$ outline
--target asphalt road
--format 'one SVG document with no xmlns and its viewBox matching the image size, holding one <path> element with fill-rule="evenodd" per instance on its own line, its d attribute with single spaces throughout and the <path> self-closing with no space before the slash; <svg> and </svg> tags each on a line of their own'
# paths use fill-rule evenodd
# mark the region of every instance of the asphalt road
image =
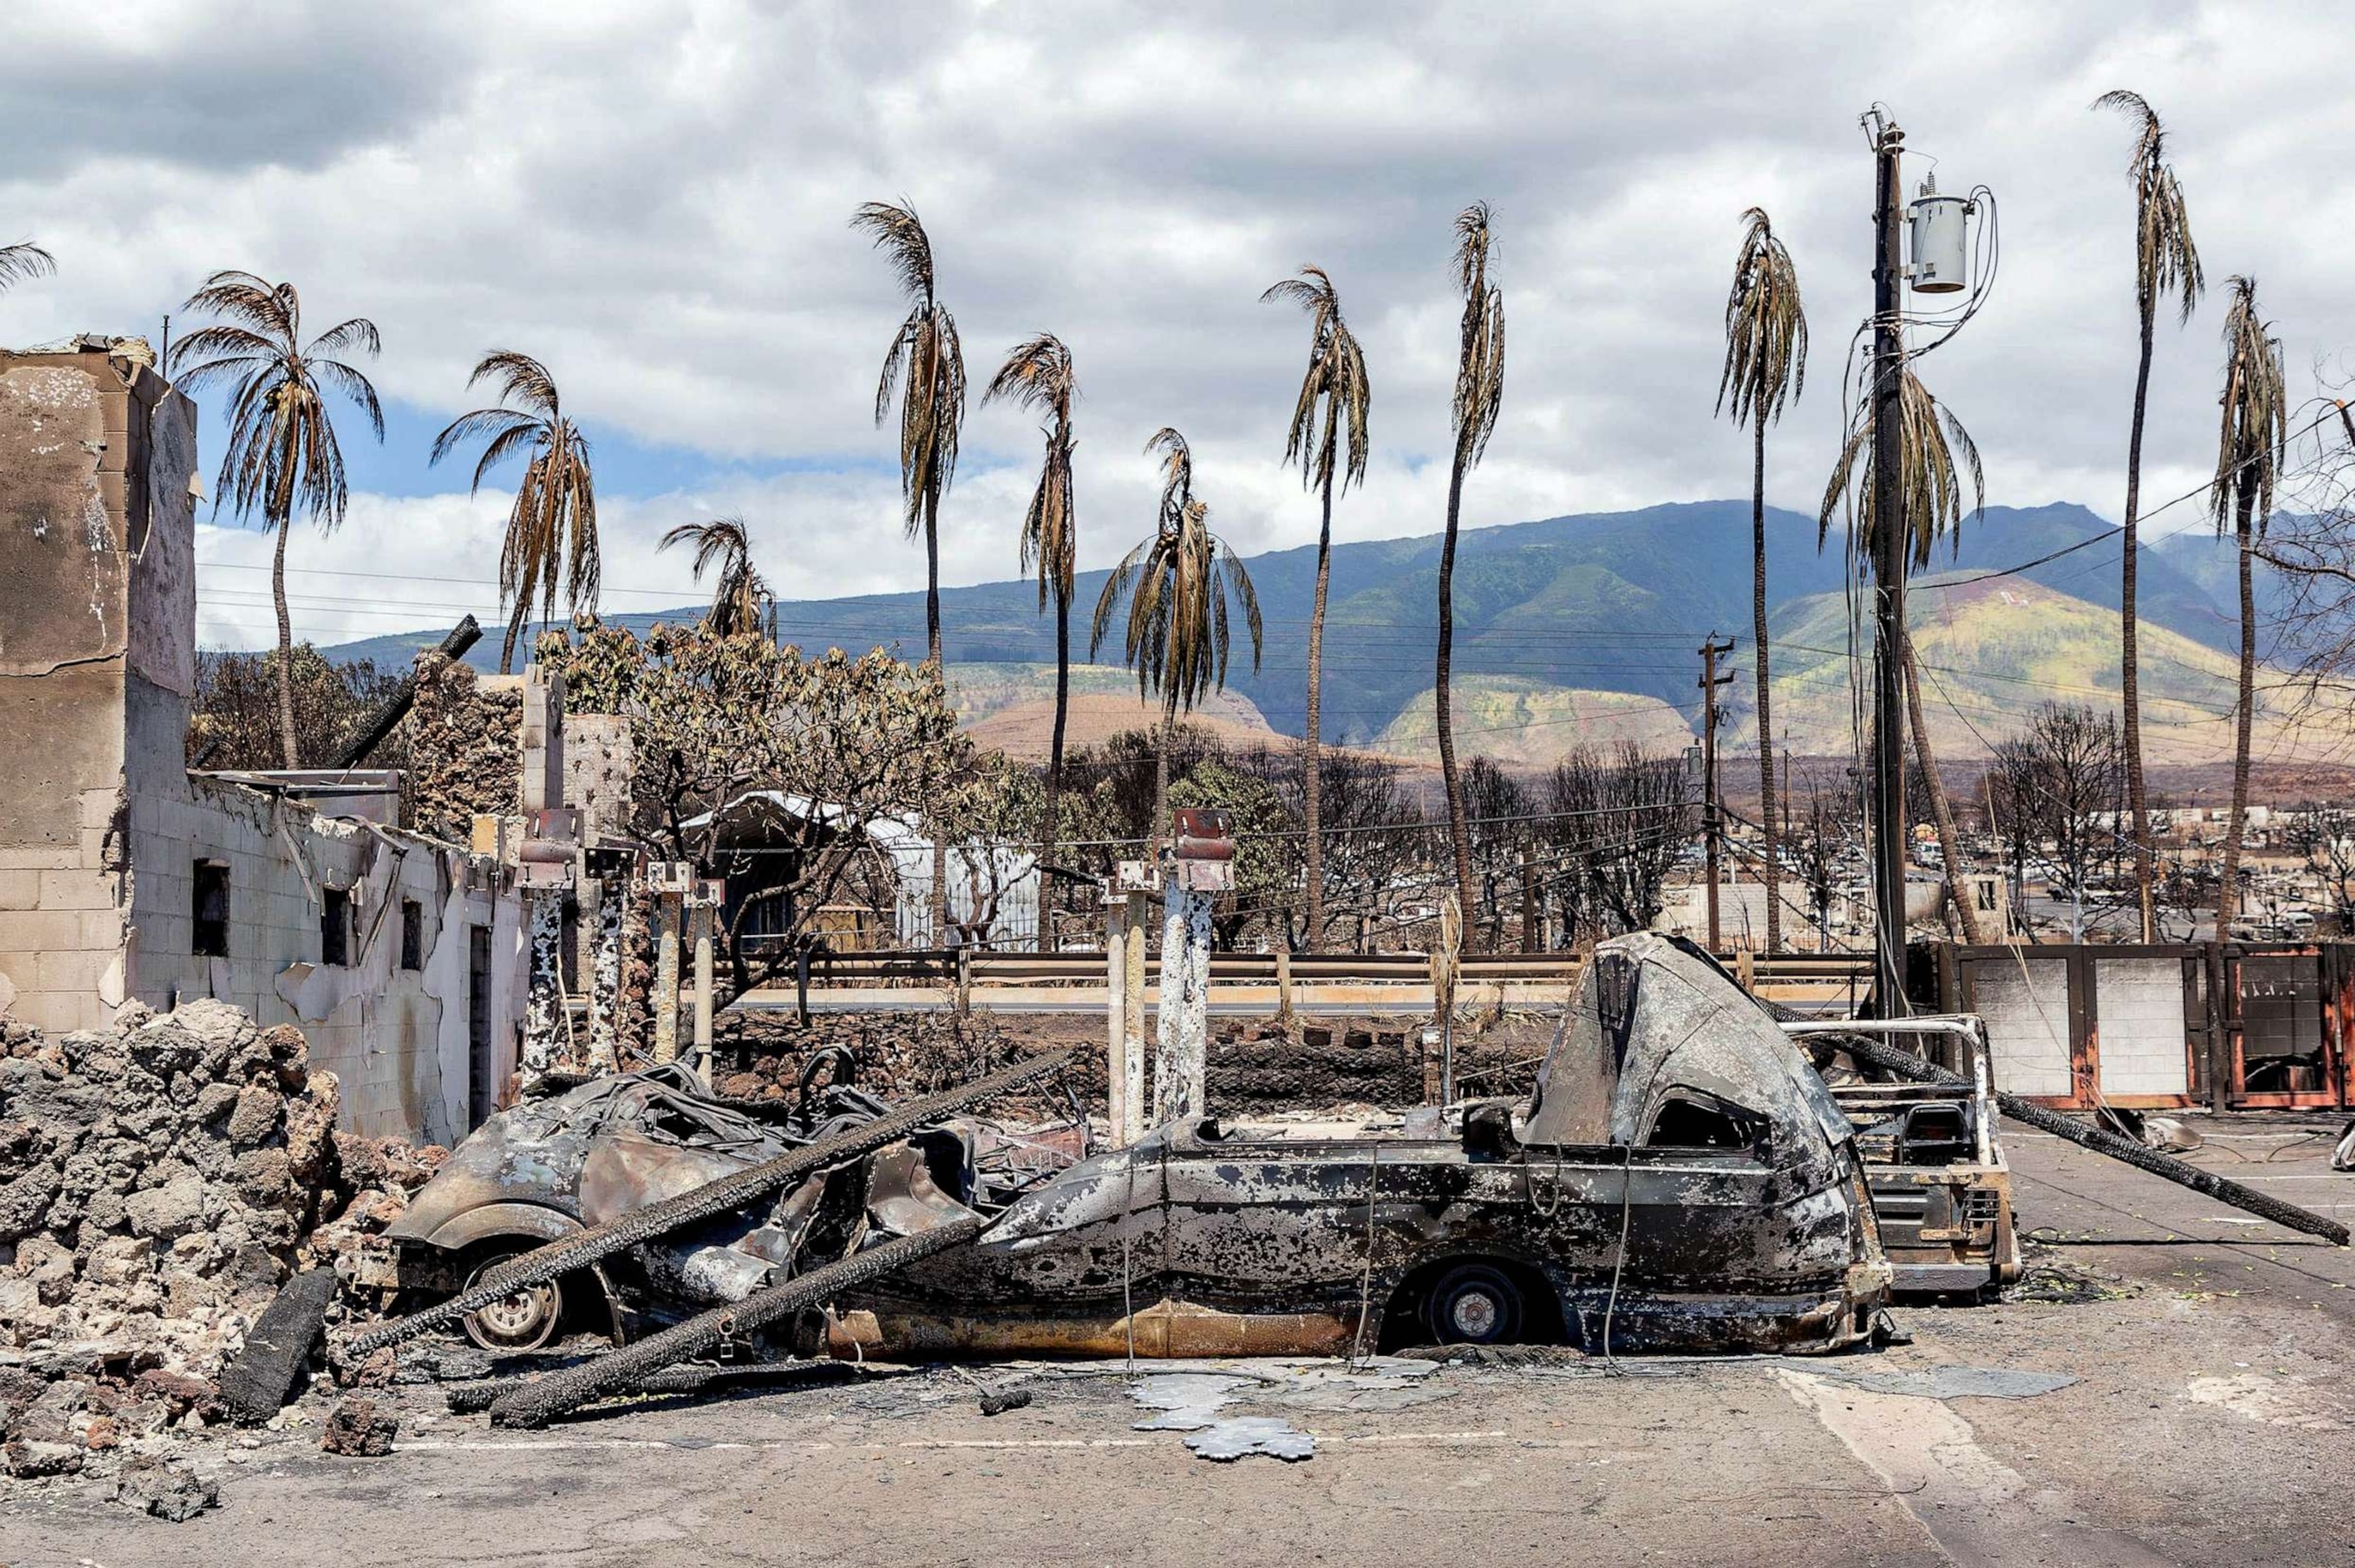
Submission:
<svg viewBox="0 0 2355 1568">
<path fill-rule="evenodd" d="M 1304 1404 L 1288 1383 L 1249 1383 L 1228 1413 L 1277 1414 L 1316 1439 L 1312 1459 L 1207 1462 L 1172 1431 L 1149 1431 L 1119 1369 L 978 1368 L 980 1380 L 1032 1391 L 1031 1407 L 986 1420 L 964 1377 L 941 1370 L 820 1391 L 626 1406 L 540 1434 L 509 1434 L 442 1414 L 433 1390 L 406 1390 L 403 1431 L 392 1457 L 349 1461 L 318 1452 L 315 1397 L 303 1425 L 243 1448 L 209 1437 L 193 1452 L 221 1481 L 222 1507 L 178 1527 L 133 1516 L 74 1483 L 16 1488 L 0 1503 L 0 1561 L 27 1564 L 580 1564 L 582 1568 L 719 1563 L 1194 1564 L 1420 1563 L 2222 1564 L 2355 1563 L 2343 1492 L 2355 1459 L 2354 1255 L 2277 1230 L 2073 1147 L 2014 1128 L 2009 1141 L 2039 1268 L 2092 1283 L 2087 1300 L 1900 1309 L 1915 1343 L 1875 1355 L 1529 1369 L 1446 1367 L 1415 1390 L 1328 1388 Z M 2355 1177 L 2328 1173 L 2325 1124 L 2241 1121 L 2215 1128 L 2199 1159 L 2309 1206 L 2355 1213 Z M 2075 1380 L 2022 1398 L 1965 1393 L 1989 1371 Z"/>
</svg>

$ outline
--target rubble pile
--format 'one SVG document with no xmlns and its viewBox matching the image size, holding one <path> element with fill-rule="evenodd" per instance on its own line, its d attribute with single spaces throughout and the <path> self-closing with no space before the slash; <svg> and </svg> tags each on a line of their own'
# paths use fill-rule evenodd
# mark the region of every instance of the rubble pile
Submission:
<svg viewBox="0 0 2355 1568">
<path fill-rule="evenodd" d="M 305 1038 L 291 1025 L 261 1030 L 242 1010 L 202 1000 L 164 1014 L 133 1005 L 110 1028 L 50 1038 L 18 1022 L 0 1022 L 0 1469 L 13 1479 L 111 1478 L 119 1501 L 165 1520 L 183 1520 L 218 1502 L 218 1486 L 176 1457 L 177 1439 L 229 1418 L 218 1379 L 296 1270 L 328 1264 L 348 1287 L 389 1282 L 390 1257 L 379 1237 L 447 1156 L 444 1150 L 335 1132 L 340 1097 L 335 1074 L 310 1066 Z M 376 1440 L 367 1422 L 354 1441 Z"/>
<path fill-rule="evenodd" d="M 0 1025 L 7 1054 L 0 1063 L 0 1348 L 87 1347 L 81 1360 L 210 1378 L 295 1266 L 300 1244 L 336 1185 L 337 1084 L 333 1073 L 310 1069 L 304 1036 L 288 1025 L 260 1031 L 247 1014 L 224 1003 L 201 1000 L 163 1015 L 133 1006 L 113 1027 L 49 1039 L 18 1023 Z"/>
<path fill-rule="evenodd" d="M 471 665 L 431 650 L 418 656 L 417 696 L 408 717 L 410 766 L 406 779 L 414 830 L 459 843 L 468 842 L 476 813 L 508 815 L 517 811 L 522 694 L 518 684 L 485 688 Z"/>
</svg>

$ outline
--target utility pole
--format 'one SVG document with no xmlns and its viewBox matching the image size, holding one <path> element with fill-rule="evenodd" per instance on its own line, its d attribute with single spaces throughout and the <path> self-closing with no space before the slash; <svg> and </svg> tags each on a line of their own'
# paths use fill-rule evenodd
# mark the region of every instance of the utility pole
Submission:
<svg viewBox="0 0 2355 1568">
<path fill-rule="evenodd" d="M 1717 775 L 1716 734 L 1719 713 L 1715 691 L 1736 678 L 1731 670 L 1720 675 L 1716 663 L 1721 655 L 1730 655 L 1735 646 L 1730 639 L 1721 641 L 1712 631 L 1699 652 L 1704 664 L 1699 683 L 1703 694 L 1703 751 L 1707 947 L 1713 955 L 1721 947 L 1720 890 L 1721 827 Z"/>
<path fill-rule="evenodd" d="M 1901 315 L 1902 276 L 1899 233 L 1901 194 L 1899 163 L 1904 133 L 1878 111 L 1869 117 L 1876 165 L 1875 240 L 1872 400 L 1874 426 L 1872 515 L 1874 519 L 1873 799 L 1872 802 L 1878 1012 L 1883 1018 L 1902 1015 L 1905 956 L 1902 665 L 1905 520 L 1902 514 L 1901 393 L 1904 355 Z"/>
</svg>

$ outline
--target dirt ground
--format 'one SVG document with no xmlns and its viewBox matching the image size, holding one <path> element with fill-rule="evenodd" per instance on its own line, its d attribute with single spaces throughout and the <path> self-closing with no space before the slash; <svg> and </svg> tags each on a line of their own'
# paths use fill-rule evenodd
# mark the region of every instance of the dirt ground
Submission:
<svg viewBox="0 0 2355 1568">
<path fill-rule="evenodd" d="M 541 1433 L 508 1433 L 444 1413 L 436 1389 L 403 1389 L 401 1436 L 387 1459 L 336 1459 L 316 1446 L 324 1395 L 304 1404 L 305 1425 L 197 1447 L 198 1465 L 220 1479 L 221 1507 L 178 1527 L 134 1515 L 71 1481 L 17 1485 L 0 1499 L 0 1560 L 9 1564 L 425 1564 L 915 1563 L 1245 1565 L 1331 1563 L 2309 1564 L 2355 1562 L 2342 1491 L 2355 1459 L 2355 1255 L 2287 1234 L 2061 1142 L 2012 1128 L 2007 1136 L 2043 1297 L 1993 1306 L 1901 1308 L 1913 1345 L 1842 1359 L 1449 1366 L 1425 1376 L 1337 1381 L 1330 1366 L 1245 1381 L 1222 1414 L 1277 1415 L 1316 1439 L 1313 1458 L 1214 1463 L 1189 1453 L 1182 1432 L 1135 1428 L 1151 1414 L 1114 1367 L 975 1367 L 981 1383 L 1031 1392 L 1030 1406 L 985 1419 L 967 1378 L 938 1368 L 827 1389 L 623 1406 Z M 2285 1118 L 2211 1124 L 2199 1160 L 2308 1206 L 2355 1216 L 2355 1177 L 2328 1171 L 2330 1124 Z"/>
</svg>

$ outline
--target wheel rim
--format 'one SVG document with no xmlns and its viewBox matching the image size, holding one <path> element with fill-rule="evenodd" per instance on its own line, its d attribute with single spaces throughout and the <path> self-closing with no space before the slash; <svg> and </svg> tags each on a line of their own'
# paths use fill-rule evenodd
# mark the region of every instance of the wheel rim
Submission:
<svg viewBox="0 0 2355 1568">
<path fill-rule="evenodd" d="M 1448 1305 L 1449 1327 L 1464 1340 L 1483 1341 L 1495 1333 L 1503 1313 L 1497 1300 L 1484 1290 L 1472 1289 L 1458 1293 Z"/>
<path fill-rule="evenodd" d="M 553 1336 L 561 1314 L 561 1293 L 554 1281 L 526 1287 L 464 1317 L 464 1327 L 468 1337 L 481 1348 L 500 1352 L 517 1352 L 541 1349 Z M 510 1254 L 485 1261 L 470 1274 L 466 1288 L 472 1289 L 491 1269 L 519 1255 Z"/>
<path fill-rule="evenodd" d="M 1474 1263 L 1451 1269 L 1436 1281 L 1427 1299 L 1426 1316 L 1431 1332 L 1443 1343 L 1501 1343 L 1518 1339 L 1525 1318 L 1518 1287 L 1497 1268 Z"/>
</svg>

